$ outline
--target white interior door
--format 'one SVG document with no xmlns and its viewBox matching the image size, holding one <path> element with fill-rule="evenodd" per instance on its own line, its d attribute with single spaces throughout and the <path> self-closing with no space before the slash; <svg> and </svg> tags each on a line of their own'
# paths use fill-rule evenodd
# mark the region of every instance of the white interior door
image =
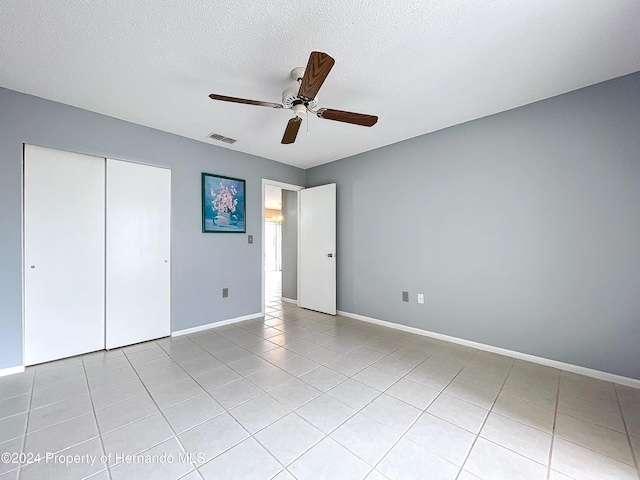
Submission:
<svg viewBox="0 0 640 480">
<path fill-rule="evenodd" d="M 300 211 L 299 226 L 299 306 L 305 308 L 335 315 L 336 307 L 336 183 L 301 190 L 299 198 Z"/>
<path fill-rule="evenodd" d="M 107 239 L 106 272 L 106 348 L 110 349 L 170 335 L 171 327 L 170 313 L 171 231 L 171 171 L 167 169 L 107 159 Z"/>
<path fill-rule="evenodd" d="M 44 148 L 26 145 L 24 155 L 24 273 L 25 365 L 31 365 L 97 350 L 104 348 L 104 269 L 105 247 L 105 159 Z"/>
</svg>

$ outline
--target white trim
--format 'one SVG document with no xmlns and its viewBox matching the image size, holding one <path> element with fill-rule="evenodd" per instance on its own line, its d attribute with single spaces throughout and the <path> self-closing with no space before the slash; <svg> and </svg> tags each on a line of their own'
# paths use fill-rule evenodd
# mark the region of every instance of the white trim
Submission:
<svg viewBox="0 0 640 480">
<path fill-rule="evenodd" d="M 286 190 L 299 192 L 305 188 L 302 186 L 290 184 L 268 179 L 262 178 L 261 203 L 261 242 L 260 246 L 261 250 L 261 310 L 262 308 L 261 314 L 265 315 L 265 264 L 264 266 L 265 258 L 265 196 L 265 185 L 271 185 Z M 299 193 L 297 205 L 298 210 L 297 215 L 299 220 Z M 299 271 L 299 261 L 296 267 Z M 299 242 L 298 244 L 298 253 L 299 251 Z M 298 236 L 298 243 L 299 241 L 299 234 Z"/>
<path fill-rule="evenodd" d="M 640 389 L 640 380 L 614 374 L 554 360 L 493 346 L 459 338 L 433 332 L 415 327 L 408 326 L 352 313 L 343 311 L 337 311 L 339 315 L 391 328 L 437 339 L 510 357 L 535 363 L 602 380 Z"/>
<path fill-rule="evenodd" d="M 300 236 L 301 214 L 301 194 L 301 190 L 296 192 L 296 220 L 297 224 L 296 235 L 296 299 L 296 305 L 300 306 L 299 302 L 301 289 L 300 277 L 301 278 L 300 272 L 301 258 L 301 245 Z"/>
<path fill-rule="evenodd" d="M 25 367 L 24 365 L 20 365 L 18 366 L 1 369 L 0 370 L 0 377 L 16 374 L 25 372 Z"/>
<path fill-rule="evenodd" d="M 25 336 L 26 322 L 25 313 L 26 307 L 25 284 L 25 213 L 24 215 L 25 208 L 25 163 L 26 145 L 24 142 L 22 146 L 21 183 L 21 251 L 21 329 L 22 362 L 23 366 L 23 370 L 26 362 L 26 340 Z M 2 371 L 7 370 L 5 369 L 0 372 L 0 376 L 2 376 Z M 16 374 L 21 372 L 12 372 Z M 5 375 L 11 374 L 10 372 Z"/>
<path fill-rule="evenodd" d="M 157 167 L 171 170 L 172 168 L 171 164 L 161 163 L 154 163 L 147 159 L 143 159 L 132 157 L 120 157 L 109 154 L 102 151 L 74 149 L 67 145 L 59 145 L 55 143 L 45 143 L 45 144 L 30 142 L 32 143 L 23 143 L 23 145 L 28 145 L 55 150 L 100 158 L 109 158 L 116 160 L 144 165 Z"/>
<path fill-rule="evenodd" d="M 263 178 L 263 185 L 266 184 L 284 189 L 284 190 L 297 191 L 304 189 L 305 187 L 297 185 L 267 179 Z"/>
<path fill-rule="evenodd" d="M 214 328 L 236 323 L 257 318 L 260 318 L 264 316 L 262 312 L 251 314 L 243 316 L 220 321 L 198 326 L 186 329 L 175 331 L 171 333 L 171 337 L 175 337 L 194 333 Z"/>
<path fill-rule="evenodd" d="M 298 305 L 298 301 L 297 300 L 284 297 L 281 297 L 281 300 L 284 302 L 291 303 L 297 305 Z"/>
</svg>

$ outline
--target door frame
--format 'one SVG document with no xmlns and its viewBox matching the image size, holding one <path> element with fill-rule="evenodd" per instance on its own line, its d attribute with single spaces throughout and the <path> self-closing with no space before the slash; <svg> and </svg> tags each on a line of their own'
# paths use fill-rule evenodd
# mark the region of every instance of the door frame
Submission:
<svg viewBox="0 0 640 480">
<path fill-rule="evenodd" d="M 266 219 L 265 214 L 265 186 L 268 185 L 281 188 L 280 189 L 298 192 L 304 189 L 306 187 L 263 178 L 262 180 L 261 193 L 261 216 L 262 220 L 261 225 L 261 291 L 261 314 L 265 316 L 265 260 L 264 256 L 265 250 L 265 223 Z M 299 234 L 297 234 L 298 252 L 298 256 L 296 268 L 297 272 L 299 269 L 299 245 L 300 241 Z M 298 200 L 296 208 L 296 214 L 299 218 L 300 214 L 299 193 L 298 194 Z M 298 280 L 297 289 L 297 293 L 299 293 L 299 275 L 297 275 Z"/>
</svg>

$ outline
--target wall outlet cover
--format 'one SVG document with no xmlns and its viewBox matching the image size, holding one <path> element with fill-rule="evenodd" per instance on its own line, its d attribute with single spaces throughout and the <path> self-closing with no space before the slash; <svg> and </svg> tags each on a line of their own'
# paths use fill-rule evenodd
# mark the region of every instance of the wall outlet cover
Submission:
<svg viewBox="0 0 640 480">
<path fill-rule="evenodd" d="M 254 235 L 248 235 L 248 244 L 252 244 L 254 243 L 253 236 Z"/>
<path fill-rule="evenodd" d="M 228 298 L 229 294 L 229 289 L 227 288 L 223 288 L 222 291 L 222 297 L 224 298 Z"/>
<path fill-rule="evenodd" d="M 418 294 L 417 297 L 417 302 L 420 304 L 424 304 L 424 294 Z"/>
<path fill-rule="evenodd" d="M 402 294 L 402 301 L 405 302 L 409 302 L 409 292 L 407 291 L 403 291 Z"/>
</svg>

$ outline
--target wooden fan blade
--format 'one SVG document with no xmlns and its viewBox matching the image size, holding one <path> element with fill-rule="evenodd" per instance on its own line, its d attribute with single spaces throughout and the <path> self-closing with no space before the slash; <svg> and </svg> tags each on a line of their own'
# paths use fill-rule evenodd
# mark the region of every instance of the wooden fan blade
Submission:
<svg viewBox="0 0 640 480">
<path fill-rule="evenodd" d="M 311 53 L 298 93 L 298 95 L 304 99 L 309 101 L 314 99 L 336 61 L 326 53 L 318 52 Z"/>
<path fill-rule="evenodd" d="M 375 125 L 378 120 L 377 116 L 368 115 L 350 112 L 338 110 L 322 108 L 317 111 L 317 116 L 321 118 L 370 127 Z"/>
<path fill-rule="evenodd" d="M 281 142 L 283 144 L 290 144 L 294 143 L 298 132 L 302 122 L 301 118 L 297 116 L 291 119 L 290 119 L 288 123 Z"/>
<path fill-rule="evenodd" d="M 259 101 L 239 98 L 221 95 L 214 94 L 210 94 L 209 97 L 214 100 L 218 100 L 236 103 L 268 107 L 273 108 L 283 108 L 283 105 L 275 103 Z"/>
</svg>

